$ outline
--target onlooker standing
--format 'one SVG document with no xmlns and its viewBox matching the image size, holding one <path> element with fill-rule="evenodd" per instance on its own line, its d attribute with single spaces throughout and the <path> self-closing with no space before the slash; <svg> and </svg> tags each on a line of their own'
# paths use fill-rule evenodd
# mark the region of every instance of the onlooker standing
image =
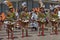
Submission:
<svg viewBox="0 0 60 40">
<path fill-rule="evenodd" d="M 33 27 L 31 28 L 37 30 L 37 26 L 38 26 L 36 21 L 38 17 L 34 9 L 32 12 L 32 18 L 31 16 L 32 24 Z"/>
</svg>

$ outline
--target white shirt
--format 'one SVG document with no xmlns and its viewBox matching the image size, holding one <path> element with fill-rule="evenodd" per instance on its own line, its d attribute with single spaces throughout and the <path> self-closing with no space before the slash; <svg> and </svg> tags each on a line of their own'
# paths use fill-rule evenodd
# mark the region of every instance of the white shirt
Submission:
<svg viewBox="0 0 60 40">
<path fill-rule="evenodd" d="M 37 20 L 38 16 L 34 13 L 32 13 L 32 15 L 31 19 L 33 20 Z"/>
<path fill-rule="evenodd" d="M 58 11 L 58 16 L 60 19 L 60 11 Z"/>
<path fill-rule="evenodd" d="M 19 17 L 19 15 L 17 11 L 15 14 L 18 19 Z"/>
<path fill-rule="evenodd" d="M 18 12 L 17 11 L 15 15 L 18 16 Z"/>
</svg>

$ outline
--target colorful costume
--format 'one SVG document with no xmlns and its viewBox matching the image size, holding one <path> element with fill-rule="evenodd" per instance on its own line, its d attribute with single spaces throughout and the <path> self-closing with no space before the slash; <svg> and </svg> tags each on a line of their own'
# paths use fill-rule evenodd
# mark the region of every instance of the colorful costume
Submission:
<svg viewBox="0 0 60 40">
<path fill-rule="evenodd" d="M 39 37 L 40 35 L 40 28 L 42 30 L 41 35 L 44 36 L 44 29 L 46 21 L 46 14 L 42 13 L 40 13 L 38 14 L 38 18 L 39 30 Z"/>
<path fill-rule="evenodd" d="M 58 14 L 55 14 L 55 13 L 51 15 L 51 22 L 53 27 L 52 28 L 53 30 L 51 31 L 56 33 L 54 34 L 57 34 L 57 30 L 58 24 Z"/>
<path fill-rule="evenodd" d="M 7 22 L 8 21 L 7 27 L 8 39 L 11 37 L 9 37 L 11 32 L 11 36 L 12 40 L 14 40 L 13 37 L 13 29 L 12 29 L 14 26 L 13 22 L 15 17 L 15 14 L 13 8 L 14 10 L 12 3 L 8 0 L 4 1 L 4 2 L 9 8 L 10 9 L 6 18 Z M 12 8 L 12 12 L 11 10 Z"/>
<path fill-rule="evenodd" d="M 26 31 L 26 36 L 28 36 L 28 27 L 30 16 L 28 12 L 24 12 L 24 10 L 20 15 L 21 22 L 20 20 L 22 27 L 22 37 L 24 37 L 24 28 Z"/>
<path fill-rule="evenodd" d="M 24 12 L 20 14 L 20 16 L 22 23 L 25 23 L 29 22 L 29 18 L 30 18 L 28 11 L 27 13 L 25 12 Z M 24 24 L 24 25 L 25 25 L 26 24 Z"/>
<path fill-rule="evenodd" d="M 9 12 L 7 16 L 7 20 L 13 21 L 15 18 L 15 13 L 13 13 Z"/>
</svg>

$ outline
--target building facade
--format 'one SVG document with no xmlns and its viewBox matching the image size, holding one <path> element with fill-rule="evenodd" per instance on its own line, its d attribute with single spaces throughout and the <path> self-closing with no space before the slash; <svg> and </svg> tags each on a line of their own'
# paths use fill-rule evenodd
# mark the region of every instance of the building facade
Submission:
<svg viewBox="0 0 60 40">
<path fill-rule="evenodd" d="M 32 8 L 36 7 L 40 7 L 39 2 L 39 0 L 10 0 L 13 4 L 14 8 L 16 8 L 20 9 L 21 8 L 21 4 L 24 2 L 28 3 L 27 4 L 27 5 L 29 12 Z M 60 4 L 60 2 L 57 2 L 54 0 L 56 2 L 54 2 L 51 0 L 42 0 L 43 4 L 44 2 L 45 8 L 49 8 L 49 5 L 52 4 Z M 4 4 L 3 3 L 4 0 L 0 0 L 0 12 L 6 12 L 8 9 L 8 7 Z M 60 1 L 60 0 L 59 0 L 59 1 Z"/>
</svg>

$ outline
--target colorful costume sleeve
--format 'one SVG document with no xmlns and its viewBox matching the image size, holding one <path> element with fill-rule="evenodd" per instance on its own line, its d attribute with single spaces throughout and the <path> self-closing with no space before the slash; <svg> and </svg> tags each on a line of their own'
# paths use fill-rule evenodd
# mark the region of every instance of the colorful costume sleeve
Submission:
<svg viewBox="0 0 60 40">
<path fill-rule="evenodd" d="M 51 14 L 51 21 L 57 21 L 58 19 L 58 14 L 53 14 L 55 13 Z"/>
<path fill-rule="evenodd" d="M 15 19 L 15 13 L 11 13 L 8 17 L 7 15 L 7 19 L 12 21 L 13 20 Z"/>
<path fill-rule="evenodd" d="M 52 14 L 53 19 L 54 18 L 58 18 L 58 14 Z"/>
<path fill-rule="evenodd" d="M 44 13 L 39 13 L 38 17 L 41 18 L 46 18 L 47 14 L 46 16 Z"/>
<path fill-rule="evenodd" d="M 23 15 L 24 12 L 21 12 L 19 16 L 20 19 L 22 19 Z"/>
<path fill-rule="evenodd" d="M 14 18 L 15 17 L 15 13 L 12 13 L 10 17 L 10 18 Z"/>
<path fill-rule="evenodd" d="M 29 19 L 30 17 L 29 13 L 26 13 L 26 19 Z"/>
<path fill-rule="evenodd" d="M 12 9 L 13 5 L 9 0 L 5 0 L 4 2 L 10 9 L 11 7 Z"/>
<path fill-rule="evenodd" d="M 20 18 L 23 19 L 24 18 L 25 19 L 29 19 L 30 17 L 29 13 L 27 12 L 28 13 L 24 12 L 21 12 L 20 14 Z"/>
</svg>

